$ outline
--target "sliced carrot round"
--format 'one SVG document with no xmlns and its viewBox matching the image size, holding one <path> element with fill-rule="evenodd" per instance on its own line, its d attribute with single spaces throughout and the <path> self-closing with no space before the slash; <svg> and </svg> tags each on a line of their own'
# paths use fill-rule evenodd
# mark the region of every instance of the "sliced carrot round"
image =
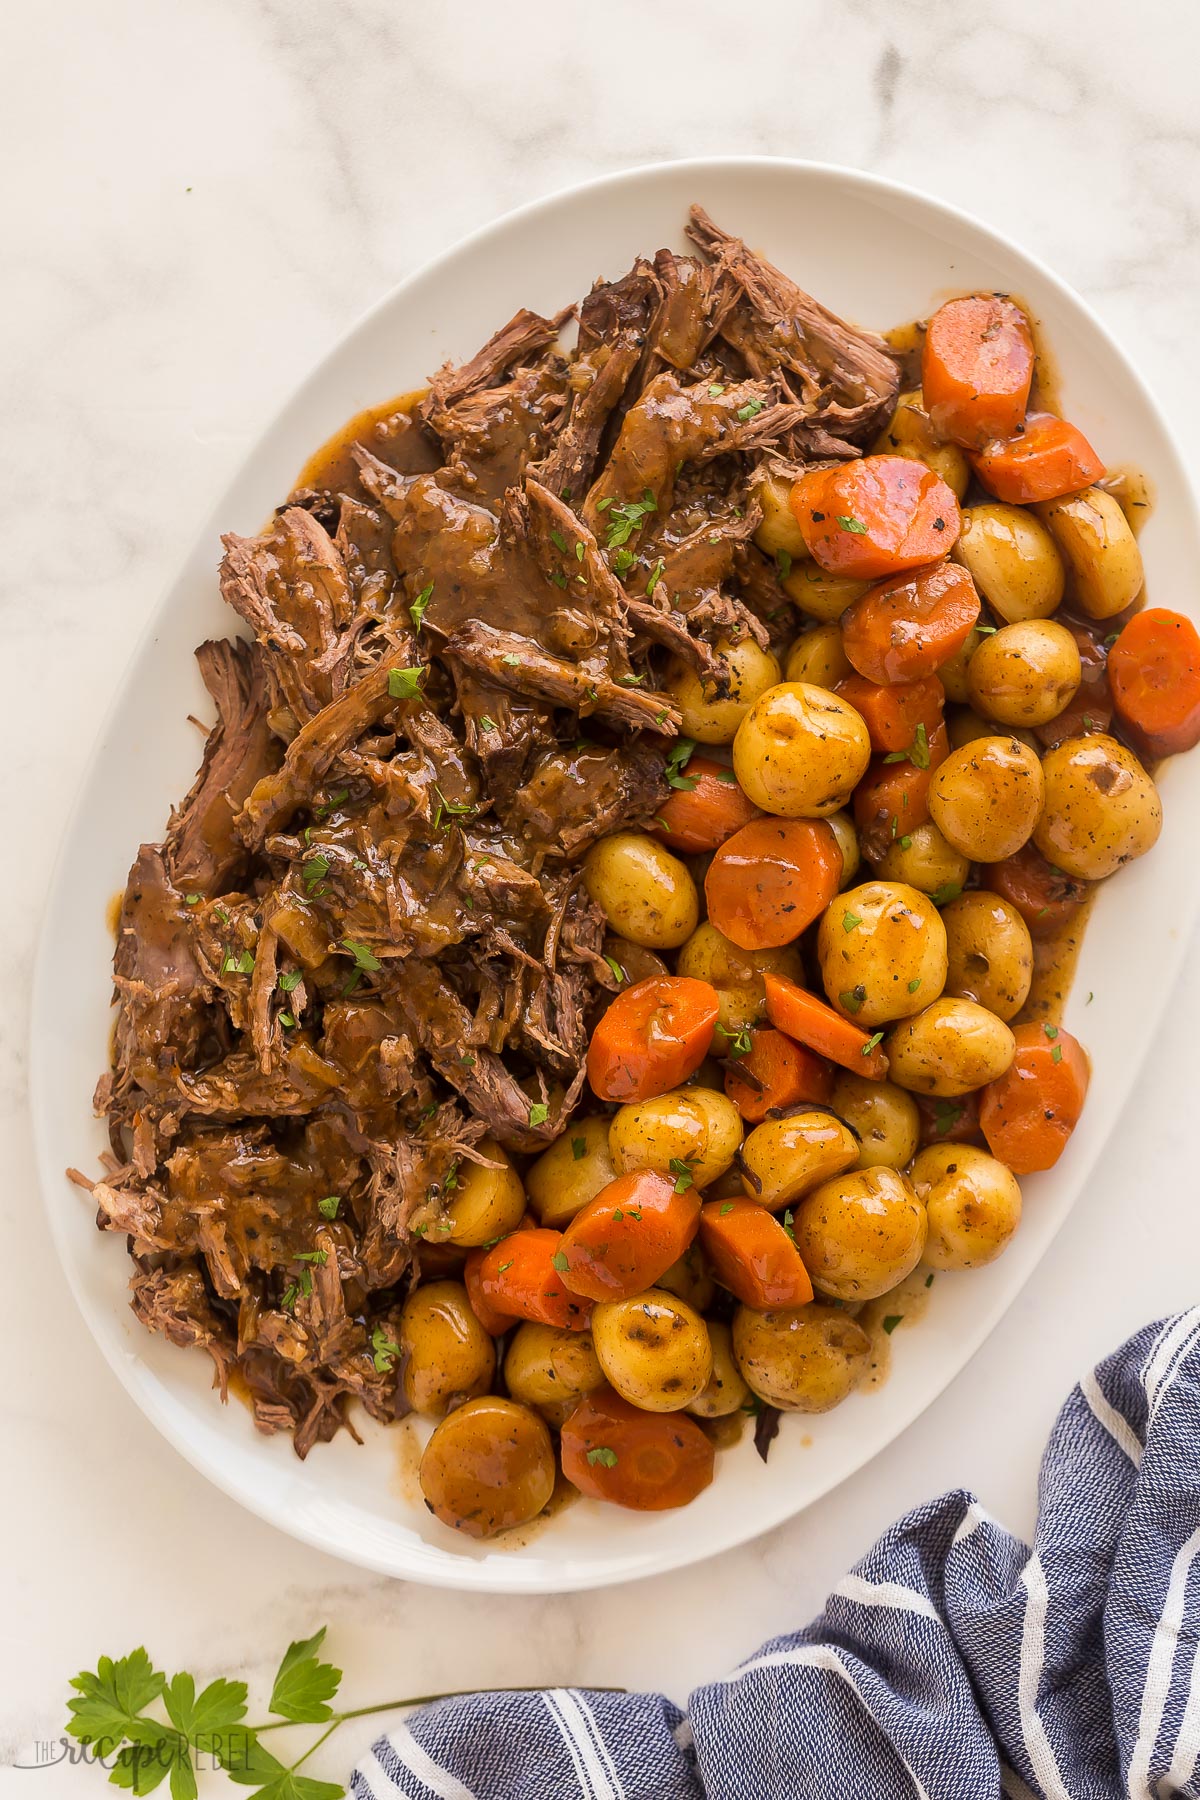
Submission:
<svg viewBox="0 0 1200 1800">
<path fill-rule="evenodd" d="M 715 849 L 739 829 L 760 816 L 760 810 L 742 790 L 731 767 L 693 753 L 666 802 L 659 809 L 654 821 L 655 834 L 672 849 L 682 854 L 701 854 Z"/>
<path fill-rule="evenodd" d="M 1087 1055 L 1072 1034 L 1048 1023 L 1032 1023 L 1015 1026 L 1016 1052 L 1008 1071 L 981 1091 L 979 1121 L 991 1153 L 1019 1175 L 1048 1169 L 1057 1162 L 1082 1113 L 1090 1077 Z"/>
<path fill-rule="evenodd" d="M 588 1049 L 587 1068 L 589 1082 L 600 1099 L 623 1102 L 651 1098 L 683 1083 L 699 1066 L 710 1047 L 719 1009 L 718 993 L 709 983 L 690 977 L 660 976 L 646 978 L 620 993 L 597 1024 Z"/>
<path fill-rule="evenodd" d="M 1090 894 L 1093 884 L 1069 876 L 1049 863 L 1030 840 L 1009 858 L 980 866 L 981 885 L 1008 901 L 1020 914 L 1034 938 L 1047 938 L 1055 935 L 1078 913 Z"/>
<path fill-rule="evenodd" d="M 695 1235 L 700 1209 L 699 1192 L 692 1186 L 678 1193 L 676 1180 L 646 1168 L 624 1173 L 608 1184 L 576 1214 L 564 1232 L 562 1251 L 566 1261 L 562 1279 L 572 1291 L 597 1301 L 629 1298 L 651 1286 L 686 1253 Z"/>
<path fill-rule="evenodd" d="M 715 1462 L 714 1444 L 694 1420 L 680 1413 L 645 1413 L 608 1389 L 600 1389 L 586 1396 L 566 1419 L 561 1431 L 561 1460 L 564 1476 L 586 1496 L 638 1510 L 667 1510 L 687 1505 L 712 1482 Z"/>
<path fill-rule="evenodd" d="M 981 484 L 1000 501 L 1016 504 L 1045 502 L 1077 491 L 1099 480 L 1105 474 L 1105 465 L 1079 430 L 1052 413 L 1036 412 L 1028 414 L 1012 435 L 988 443 L 968 458 Z"/>
<path fill-rule="evenodd" d="M 482 1283 L 482 1268 L 488 1254 L 487 1249 L 477 1248 L 469 1252 L 466 1259 L 463 1278 L 471 1308 L 486 1332 L 493 1337 L 503 1335 L 516 1320 L 516 1316 L 513 1312 L 502 1311 L 491 1303 L 484 1291 Z"/>
<path fill-rule="evenodd" d="M 734 943 L 746 951 L 780 946 L 794 941 L 821 913 L 838 891 L 844 862 L 832 827 L 820 820 L 762 817 L 741 828 L 716 851 L 704 881 L 709 920 Z"/>
<path fill-rule="evenodd" d="M 746 1305 L 758 1309 L 807 1305 L 813 1298 L 812 1284 L 795 1243 L 784 1225 L 762 1205 L 750 1199 L 712 1200 L 703 1206 L 700 1217 L 700 1241 L 716 1279 Z"/>
<path fill-rule="evenodd" d="M 869 1079 L 882 1080 L 888 1073 L 888 1058 L 879 1047 L 883 1032 L 868 1034 L 789 978 L 768 972 L 763 977 L 768 1018 L 777 1029 L 841 1066 Z"/>
<path fill-rule="evenodd" d="M 1124 627 L 1108 655 L 1108 679 L 1118 716 L 1140 745 L 1153 756 L 1167 756 L 1193 748 L 1200 740 L 1200 635 L 1188 617 L 1167 609 L 1152 608 L 1139 613 Z"/>
<path fill-rule="evenodd" d="M 922 352 L 922 393 L 927 411 L 938 432 L 967 448 L 982 446 L 989 438 L 1010 438 L 1024 418 L 1034 370 L 1034 347 L 1029 323 L 1023 312 L 1002 294 L 975 294 L 946 302 L 928 321 Z"/>
<path fill-rule="evenodd" d="M 887 685 L 916 682 L 932 675 L 955 656 L 967 640 L 980 614 L 980 600 L 969 572 L 956 562 L 942 562 L 875 586 L 847 609 L 842 619 L 843 646 L 854 669 L 869 682 Z"/>
<path fill-rule="evenodd" d="M 878 455 L 807 473 L 795 483 L 790 496 L 791 507 L 811 555 L 825 571 L 857 579 L 874 580 L 926 564 L 948 553 L 959 535 L 961 520 L 957 499 L 946 483 L 927 465 L 904 457 Z"/>
<path fill-rule="evenodd" d="M 853 810 L 863 856 L 877 863 L 896 839 L 906 835 L 929 819 L 928 798 L 932 775 L 949 754 L 948 731 L 940 724 L 927 739 L 926 756 L 894 762 L 874 760 L 853 794 Z"/>
<path fill-rule="evenodd" d="M 573 1330 L 585 1330 L 590 1320 L 592 1302 L 568 1290 L 561 1275 L 566 1266 L 562 1233 L 541 1227 L 532 1230 L 518 1229 L 488 1249 L 478 1271 L 478 1286 L 484 1301 L 493 1314 L 509 1316 Z"/>
<path fill-rule="evenodd" d="M 851 703 L 866 722 L 873 752 L 895 753 L 909 750 L 918 740 L 919 729 L 926 733 L 926 741 L 943 721 L 945 691 L 935 675 L 908 682 L 886 685 L 870 681 L 855 672 L 839 682 L 836 692 Z"/>
<path fill-rule="evenodd" d="M 727 1057 L 724 1067 L 724 1084 L 727 1097 L 733 1101 L 746 1121 L 756 1123 L 805 1102 L 827 1104 L 832 1094 L 833 1075 L 826 1061 L 775 1029 L 759 1028 L 750 1032 L 750 1049 L 745 1055 Z"/>
</svg>

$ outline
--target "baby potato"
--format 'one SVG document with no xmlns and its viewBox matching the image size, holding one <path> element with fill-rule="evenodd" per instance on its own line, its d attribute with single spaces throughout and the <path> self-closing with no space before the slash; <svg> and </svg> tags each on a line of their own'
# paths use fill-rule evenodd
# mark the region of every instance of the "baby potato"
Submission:
<svg viewBox="0 0 1200 1800">
<path fill-rule="evenodd" d="M 655 1286 L 681 1298 L 698 1313 L 705 1313 L 712 1302 L 717 1288 L 706 1257 L 698 1242 L 693 1241 L 683 1256 L 658 1278 Z M 741 1191 L 740 1178 L 734 1177 L 736 1184 L 732 1191 L 740 1197 Z"/>
<path fill-rule="evenodd" d="M 846 1301 L 871 1299 L 891 1289 L 917 1265 L 923 1252 L 927 1230 L 926 1213 L 903 1174 L 881 1165 L 836 1176 L 803 1197 L 795 1208 L 792 1234 L 814 1287 L 822 1293 Z"/>
<path fill-rule="evenodd" d="M 472 1310 L 464 1284 L 453 1280 L 436 1280 L 413 1289 L 404 1302 L 397 1330 L 402 1389 L 411 1408 L 418 1413 L 440 1417 L 453 1400 L 487 1393 L 495 1372 L 494 1343 Z"/>
<path fill-rule="evenodd" d="M 871 453 L 898 456 L 921 462 L 938 474 L 961 502 L 968 486 L 970 469 L 963 451 L 956 445 L 939 440 L 933 429 L 921 392 L 917 389 L 902 393 L 898 398 L 892 419 L 871 448 Z"/>
<path fill-rule="evenodd" d="M 666 961 L 653 950 L 611 932 L 606 932 L 602 944 L 602 952 L 617 964 L 621 972 L 619 979 L 626 985 L 634 985 L 643 980 L 665 975 L 670 972 Z"/>
<path fill-rule="evenodd" d="M 683 943 L 695 929 L 700 914 L 696 884 L 684 863 L 646 834 L 628 831 L 601 838 L 588 852 L 584 862 L 584 883 L 591 898 L 600 906 L 613 930 L 635 943 L 654 950 L 673 948 Z"/>
<path fill-rule="evenodd" d="M 773 1212 L 787 1206 L 825 1179 L 854 1165 L 860 1148 L 851 1130 L 830 1112 L 814 1109 L 763 1121 L 749 1133 L 742 1148 L 743 1185 L 747 1194 Z"/>
<path fill-rule="evenodd" d="M 956 749 L 984 737 L 994 737 L 996 733 L 995 721 L 983 718 L 968 705 L 954 706 L 947 715 L 947 732 L 951 748 Z M 1039 755 L 1042 748 L 1040 741 L 1033 732 L 1019 727 L 1009 727 L 1005 735 L 1014 738 Z"/>
<path fill-rule="evenodd" d="M 957 1097 L 1000 1077 L 1008 1068 L 1015 1053 L 1015 1041 L 1010 1027 L 983 1006 L 966 998 L 943 997 L 911 1018 L 903 1020 L 890 1031 L 884 1045 L 892 1081 L 911 1091 L 943 1097 Z"/>
<path fill-rule="evenodd" d="M 723 638 L 716 646 L 726 673 L 721 684 L 704 683 L 693 666 L 674 659 L 663 687 L 680 709 L 682 734 L 706 745 L 729 744 L 756 699 L 780 681 L 781 671 L 777 658 L 748 635 L 734 644 Z"/>
<path fill-rule="evenodd" d="M 941 912 L 949 949 L 945 994 L 974 1001 L 1007 1023 L 1026 1002 L 1032 981 L 1033 953 L 1030 931 L 1017 909 L 997 894 L 984 890 L 972 890 L 951 901 Z"/>
<path fill-rule="evenodd" d="M 735 1359 L 749 1387 L 761 1400 L 785 1410 L 812 1413 L 826 1412 L 842 1402 L 859 1383 L 870 1364 L 871 1342 L 865 1331 L 842 1309 L 817 1302 L 796 1308 L 760 1311 L 739 1305 L 733 1319 L 732 1336 Z"/>
<path fill-rule="evenodd" d="M 807 559 L 810 553 L 790 504 L 791 483 L 775 475 L 765 474 L 755 486 L 754 495 L 762 511 L 762 520 L 754 534 L 754 542 L 771 558 L 778 559 L 781 553 L 794 561 Z"/>
<path fill-rule="evenodd" d="M 785 679 L 787 683 L 803 682 L 830 690 L 853 671 L 844 650 L 840 628 L 835 622 L 816 625 L 801 633 L 792 644 L 785 664 Z"/>
<path fill-rule="evenodd" d="M 569 1330 L 535 1322 L 520 1323 L 509 1345 L 504 1362 L 504 1381 L 513 1400 L 537 1409 L 556 1428 L 581 1397 L 604 1384 L 604 1376 L 596 1356 L 590 1332 Z"/>
<path fill-rule="evenodd" d="M 840 1070 L 835 1077 L 830 1103 L 832 1110 L 850 1126 L 859 1138 L 859 1155 L 853 1167 L 863 1169 L 880 1166 L 903 1169 L 915 1154 L 919 1140 L 920 1120 L 917 1104 L 910 1094 L 890 1081 L 876 1081 Z"/>
<path fill-rule="evenodd" d="M 609 1136 L 610 1155 L 619 1173 L 642 1168 L 669 1174 L 673 1161 L 687 1164 L 695 1188 L 705 1188 L 732 1165 L 742 1140 L 742 1120 L 737 1108 L 724 1092 L 700 1086 L 678 1088 L 650 1099 L 621 1106 L 611 1121 Z"/>
<path fill-rule="evenodd" d="M 1055 620 L 1035 619 L 1006 625 L 983 641 L 970 661 L 967 678 L 970 703 L 979 712 L 1005 725 L 1032 727 L 1048 723 L 1066 708 L 1080 685 L 1082 669 L 1078 646 L 1070 631 Z"/>
<path fill-rule="evenodd" d="M 1055 611 L 1063 598 L 1066 579 L 1062 559 L 1051 532 L 1034 513 L 1023 507 L 991 501 L 962 511 L 962 527 L 951 556 L 968 569 L 984 601 L 1006 623 L 1047 617 Z"/>
<path fill-rule="evenodd" d="M 1043 804 L 1043 768 L 1036 754 L 1011 735 L 980 738 L 951 753 L 934 773 L 929 792 L 929 809 L 934 822 L 947 841 L 973 862 L 998 862 L 1016 853 L 1031 836 Z"/>
<path fill-rule="evenodd" d="M 776 685 L 758 698 L 739 727 L 733 746 L 733 765 L 740 784 L 751 800 L 763 810 L 787 817 L 823 818 L 843 807 L 870 761 L 870 743 L 867 728 L 859 713 L 839 696 L 806 682 L 788 682 Z"/>
<path fill-rule="evenodd" d="M 970 869 L 970 861 L 943 837 L 930 819 L 892 840 L 877 866 L 877 872 L 885 881 L 904 884 L 930 896 L 950 887 L 962 888 Z"/>
<path fill-rule="evenodd" d="M 1033 834 L 1035 844 L 1047 860 L 1075 879 L 1100 880 L 1148 851 L 1158 839 L 1162 822 L 1161 805 L 1155 783 L 1133 754 L 1107 733 L 1068 738 L 1045 755 L 1045 804 Z"/>
<path fill-rule="evenodd" d="M 546 1424 L 535 1412 L 508 1399 L 488 1395 L 459 1406 L 435 1429 L 423 1452 L 418 1473 L 422 1492 L 431 1510 L 443 1523 L 470 1536 L 482 1539 L 532 1520 L 544 1509 L 553 1492 L 556 1474 L 555 1456 Z"/>
<path fill-rule="evenodd" d="M 935 1270 L 965 1270 L 991 1263 L 1003 1252 L 1016 1230 L 1021 1217 L 1022 1197 L 1017 1179 L 1005 1165 L 978 1147 L 967 1144 L 934 1144 L 918 1153 L 909 1175 L 915 1192 L 926 1207 L 929 1225 L 923 1260 Z"/>
<path fill-rule="evenodd" d="M 600 1303 L 593 1309 L 592 1332 L 596 1354 L 607 1381 L 624 1399 L 648 1412 L 669 1412 L 688 1407 L 706 1388 L 713 1369 L 713 1352 L 704 1320 L 683 1300 L 665 1290 L 653 1288 L 627 1299 Z"/>
<path fill-rule="evenodd" d="M 1102 489 L 1091 487 L 1036 506 L 1036 513 L 1051 533 L 1070 573 L 1072 597 L 1092 619 L 1106 619 L 1125 610 L 1139 596 L 1145 580 L 1140 550 L 1127 519 L 1116 498 Z"/>
<path fill-rule="evenodd" d="M 853 882 L 861 865 L 861 855 L 857 830 L 852 814 L 843 810 L 830 815 L 825 821 L 833 831 L 842 855 L 843 863 L 840 886 L 843 890 Z"/>
<path fill-rule="evenodd" d="M 785 578 L 782 584 L 791 601 L 807 616 L 822 622 L 836 622 L 845 610 L 865 593 L 871 584 L 826 572 L 814 562 L 808 562 Z"/>
<path fill-rule="evenodd" d="M 832 1004 L 867 1030 L 915 1012 L 942 992 L 946 970 L 946 938 L 940 915 L 928 896 L 909 885 L 874 880 L 851 889 L 827 906 L 818 930 L 818 953 L 825 992 Z"/>
<path fill-rule="evenodd" d="M 703 1418 L 714 1418 L 727 1416 L 738 1411 L 750 1402 L 751 1392 L 739 1369 L 733 1353 L 731 1328 L 722 1322 L 710 1321 L 707 1326 L 712 1352 L 712 1372 L 706 1386 L 686 1409 L 694 1415 Z"/>
<path fill-rule="evenodd" d="M 967 671 L 971 657 L 983 638 L 977 628 L 972 628 L 966 639 L 954 656 L 940 666 L 937 673 L 948 701 L 960 705 L 965 704 L 968 698 L 967 681 Z"/>
<path fill-rule="evenodd" d="M 610 1119 L 606 1116 L 572 1119 L 565 1132 L 525 1172 L 525 1189 L 530 1204 L 542 1226 L 562 1230 L 579 1210 L 615 1178 L 618 1172 L 612 1161 L 609 1146 Z"/>
<path fill-rule="evenodd" d="M 802 983 L 805 977 L 800 952 L 793 944 L 750 951 L 742 950 L 707 920 L 701 923 L 677 953 L 677 974 L 706 981 L 717 990 L 719 1006 L 715 1043 L 719 1049 L 743 1028 L 759 1020 L 765 1012 L 764 971 L 784 975 Z"/>
<path fill-rule="evenodd" d="M 455 1172 L 455 1186 L 450 1191 L 450 1203 L 443 1219 L 439 1240 L 471 1247 L 482 1245 L 515 1229 L 525 1210 L 525 1190 L 505 1150 L 493 1139 L 485 1136 L 476 1148 L 494 1167 L 462 1159 Z"/>
</svg>

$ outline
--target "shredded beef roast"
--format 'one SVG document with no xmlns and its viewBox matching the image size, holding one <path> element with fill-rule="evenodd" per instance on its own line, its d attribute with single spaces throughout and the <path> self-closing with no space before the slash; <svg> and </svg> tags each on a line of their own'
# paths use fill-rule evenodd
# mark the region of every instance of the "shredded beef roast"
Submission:
<svg viewBox="0 0 1200 1800">
<path fill-rule="evenodd" d="M 135 1265 L 132 1307 L 147 1327 L 209 1352 L 221 1391 L 241 1391 L 262 1430 L 290 1429 L 299 1455 L 345 1426 L 351 1398 L 385 1421 L 403 1411 L 393 1342 L 397 1309 L 421 1269 L 459 1266 L 437 1237 L 460 1170 L 495 1142 L 519 1158 L 554 1141 L 579 1100 L 588 1032 L 615 981 L 602 951 L 604 920 L 581 886 L 579 859 L 602 834 L 650 822 L 668 792 L 664 768 L 680 715 L 664 684 L 673 665 L 688 664 L 721 692 L 724 646 L 750 634 L 763 646 L 788 635 L 791 607 L 770 563 L 754 546 L 756 481 L 765 468 L 858 454 L 894 406 L 898 367 L 881 342 L 844 324 L 695 208 L 689 228 L 700 258 L 664 250 L 582 300 L 574 348 L 560 344 L 573 308 L 547 319 L 523 309 L 466 364 L 439 370 L 417 408 L 381 414 L 362 442 L 332 451 L 257 537 L 226 537 L 220 590 L 253 637 L 204 644 L 197 655 L 217 712 L 194 787 L 169 821 L 163 843 L 138 851 L 121 907 L 114 964 L 117 1010 L 111 1069 L 96 1090 L 113 1148 L 105 1178 L 91 1186 L 101 1227 L 125 1234 Z"/>
</svg>

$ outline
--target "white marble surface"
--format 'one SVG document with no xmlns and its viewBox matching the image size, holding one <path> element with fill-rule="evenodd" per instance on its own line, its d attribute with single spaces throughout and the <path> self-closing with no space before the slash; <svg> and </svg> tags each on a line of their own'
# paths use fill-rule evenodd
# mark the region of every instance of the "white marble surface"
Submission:
<svg viewBox="0 0 1200 1800">
<path fill-rule="evenodd" d="M 971 208 L 1048 260 L 1089 298 L 1142 366 L 1192 456 L 1200 449 L 1195 311 L 1200 241 L 1195 69 L 1200 23 L 1170 0 L 1144 0 L 1133 14 L 1114 0 L 1012 0 L 1001 10 L 946 0 L 763 0 L 743 11 L 705 0 L 610 0 L 602 10 L 521 0 L 490 9 L 377 0 L 195 0 L 185 8 L 142 0 L 67 1 L 10 16 L 0 142 L 6 272 L 1 289 L 0 726 L 3 730 L 5 880 L 0 881 L 0 1122 L 5 1156 L 1 1536 L 0 1764 L 25 1740 L 57 1732 L 67 1675 L 144 1640 L 164 1664 L 264 1678 L 287 1640 L 326 1620 L 351 1702 L 442 1687 L 517 1682 L 660 1684 L 675 1695 L 815 1609 L 830 1584 L 898 1511 L 949 1485 L 967 1484 L 1018 1530 L 1031 1525 L 1038 1453 L 1060 1397 L 1090 1361 L 1147 1318 L 1196 1298 L 1197 1241 L 1189 1111 L 1194 1108 L 1200 955 L 1192 952 L 1177 1000 L 1092 1192 L 987 1347 L 918 1425 L 844 1489 L 770 1537 L 695 1571 L 593 1596 L 483 1601 L 373 1579 L 290 1542 L 206 1486 L 156 1437 L 95 1354 L 52 1260 L 35 1185 L 23 1088 L 30 970 L 39 904 L 66 811 L 114 680 L 210 497 L 299 375 L 371 300 L 433 253 L 508 207 L 588 175 L 644 161 L 723 151 L 799 154 L 877 170 Z M 367 1723 L 333 1741 L 313 1769 L 343 1774 Z M 8 1776 L 44 1796 L 54 1777 Z"/>
</svg>

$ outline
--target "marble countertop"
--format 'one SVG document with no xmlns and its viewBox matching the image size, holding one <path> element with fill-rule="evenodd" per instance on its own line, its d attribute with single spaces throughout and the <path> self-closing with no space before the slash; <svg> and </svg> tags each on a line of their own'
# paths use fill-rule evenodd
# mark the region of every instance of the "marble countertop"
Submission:
<svg viewBox="0 0 1200 1800">
<path fill-rule="evenodd" d="M 150 1429 L 92 1347 L 55 1266 L 36 1188 L 24 1092 L 30 967 L 42 896 L 65 816 L 114 681 L 211 497 L 296 380 L 367 304 L 436 251 L 509 207 L 583 177 L 645 161 L 728 151 L 796 154 L 872 169 L 965 205 L 1048 261 L 1092 302 L 1143 369 L 1191 456 L 1200 449 L 1195 300 L 1200 272 L 1200 149 L 1193 82 L 1200 22 L 1164 0 L 1143 0 L 1135 19 L 1114 0 L 1011 0 L 1000 15 L 947 0 L 762 0 L 733 22 L 726 6 L 610 0 L 585 42 L 567 7 L 531 0 L 485 9 L 418 6 L 409 0 L 205 0 L 187 7 L 67 0 L 13 16 L 0 132 L 6 256 L 2 381 L 0 679 L 7 879 L 0 884 L 5 1006 L 0 1015 L 0 1127 L 5 1155 L 2 1445 L 0 1765 L 30 1740 L 58 1733 L 67 1676 L 142 1641 L 164 1664 L 267 1680 L 286 1642 L 326 1621 L 351 1705 L 394 1694 L 506 1682 L 659 1685 L 676 1695 L 817 1609 L 827 1589 L 896 1513 L 948 1486 L 966 1485 L 1017 1531 L 1031 1527 L 1039 1452 L 1061 1396 L 1092 1361 L 1147 1318 L 1195 1300 L 1195 1182 L 1187 1108 L 1194 1104 L 1200 953 L 1192 951 L 1178 997 L 1090 1192 L 987 1347 L 915 1427 L 839 1492 L 761 1541 L 691 1571 L 596 1595 L 487 1600 L 395 1583 L 342 1566 L 260 1524 L 198 1478 Z M 373 1727 L 365 1721 L 314 1759 L 313 1772 L 342 1775 Z M 0 1773 L 45 1796 L 51 1777 Z"/>
</svg>

